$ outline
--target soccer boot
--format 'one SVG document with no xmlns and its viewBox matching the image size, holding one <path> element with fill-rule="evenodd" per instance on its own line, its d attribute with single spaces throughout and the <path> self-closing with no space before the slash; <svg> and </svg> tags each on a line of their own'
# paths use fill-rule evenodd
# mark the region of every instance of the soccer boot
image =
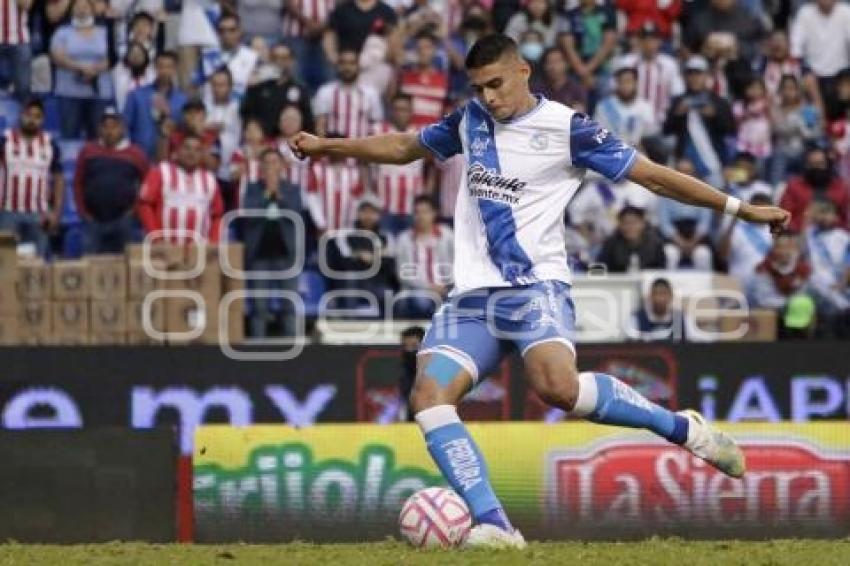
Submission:
<svg viewBox="0 0 850 566">
<path fill-rule="evenodd" d="M 725 433 L 707 423 L 703 416 L 694 410 L 686 410 L 676 413 L 688 419 L 689 423 L 687 439 L 683 446 L 696 456 L 704 460 L 720 471 L 734 478 L 739 478 L 744 475 L 746 468 L 744 454 L 732 438 Z"/>
<path fill-rule="evenodd" d="M 526 546 L 526 542 L 519 530 L 515 529 L 510 532 L 491 524 L 479 524 L 472 528 L 463 544 L 464 548 L 501 548 L 524 549 Z"/>
</svg>

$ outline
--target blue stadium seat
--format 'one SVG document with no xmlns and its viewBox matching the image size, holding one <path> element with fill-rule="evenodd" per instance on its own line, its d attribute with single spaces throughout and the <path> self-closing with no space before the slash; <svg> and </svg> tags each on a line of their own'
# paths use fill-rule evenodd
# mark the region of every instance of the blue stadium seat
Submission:
<svg viewBox="0 0 850 566">
<path fill-rule="evenodd" d="M 58 103 L 54 96 L 47 95 L 42 100 L 45 111 L 45 120 L 43 128 L 58 138 L 60 130 L 60 123 Z"/>
<path fill-rule="evenodd" d="M 306 269 L 301 273 L 298 283 L 298 291 L 305 303 L 305 316 L 310 317 L 315 317 L 319 315 L 319 306 L 321 299 L 327 288 L 327 284 L 323 276 L 318 270 L 310 269 Z"/>
<path fill-rule="evenodd" d="M 73 181 L 77 158 L 78 154 L 84 143 L 82 140 L 59 140 L 58 144 L 61 157 L 61 161 L 63 173 L 65 180 L 65 198 L 64 198 L 61 224 L 68 225 L 79 223 L 80 219 L 76 209 L 76 204 L 74 198 Z"/>
<path fill-rule="evenodd" d="M 10 128 L 15 127 L 18 123 L 20 112 L 20 104 L 7 94 L 0 94 L 0 131 Z"/>
</svg>

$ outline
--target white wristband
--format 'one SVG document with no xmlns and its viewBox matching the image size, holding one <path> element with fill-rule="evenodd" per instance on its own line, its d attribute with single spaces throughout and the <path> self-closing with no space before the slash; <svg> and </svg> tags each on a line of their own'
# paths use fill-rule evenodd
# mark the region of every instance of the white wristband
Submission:
<svg viewBox="0 0 850 566">
<path fill-rule="evenodd" d="M 741 205 L 741 200 L 732 196 L 728 196 L 726 200 L 724 210 L 724 214 L 736 217 Z"/>
</svg>

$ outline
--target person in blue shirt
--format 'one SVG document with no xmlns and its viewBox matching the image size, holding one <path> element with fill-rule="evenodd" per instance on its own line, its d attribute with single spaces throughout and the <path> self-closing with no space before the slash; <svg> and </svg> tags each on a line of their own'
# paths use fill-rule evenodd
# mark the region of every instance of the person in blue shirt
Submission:
<svg viewBox="0 0 850 566">
<path fill-rule="evenodd" d="M 164 51 L 157 55 L 155 62 L 156 79 L 152 84 L 135 89 L 128 94 L 124 109 L 124 119 L 131 142 L 141 147 L 149 159 L 156 159 L 156 144 L 160 126 L 169 118 L 173 119 L 180 116 L 187 97 L 177 86 L 178 59 L 176 53 L 169 51 Z"/>
<path fill-rule="evenodd" d="M 658 209 L 659 230 L 667 242 L 665 248 L 668 269 L 677 269 L 681 267 L 689 267 L 701 271 L 712 271 L 712 252 L 705 242 L 711 228 L 712 214 L 708 209 L 694 207 L 668 199 L 660 199 Z M 679 158 L 676 168 L 679 172 L 691 176 L 696 176 L 696 171 L 692 162 L 686 158 Z"/>
</svg>

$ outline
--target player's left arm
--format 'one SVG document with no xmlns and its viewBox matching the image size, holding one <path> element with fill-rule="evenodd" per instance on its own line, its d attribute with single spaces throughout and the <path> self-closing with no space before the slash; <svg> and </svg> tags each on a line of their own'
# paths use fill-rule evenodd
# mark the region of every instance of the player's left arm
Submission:
<svg viewBox="0 0 850 566">
<path fill-rule="evenodd" d="M 654 163 L 644 156 L 638 155 L 627 176 L 628 179 L 659 195 L 676 200 L 680 202 L 729 214 L 749 222 L 769 224 L 773 232 L 778 232 L 789 224 L 791 216 L 789 212 L 781 208 L 773 206 L 756 206 L 720 192 L 709 185 L 693 177 L 683 174 L 665 166 Z"/>
</svg>

